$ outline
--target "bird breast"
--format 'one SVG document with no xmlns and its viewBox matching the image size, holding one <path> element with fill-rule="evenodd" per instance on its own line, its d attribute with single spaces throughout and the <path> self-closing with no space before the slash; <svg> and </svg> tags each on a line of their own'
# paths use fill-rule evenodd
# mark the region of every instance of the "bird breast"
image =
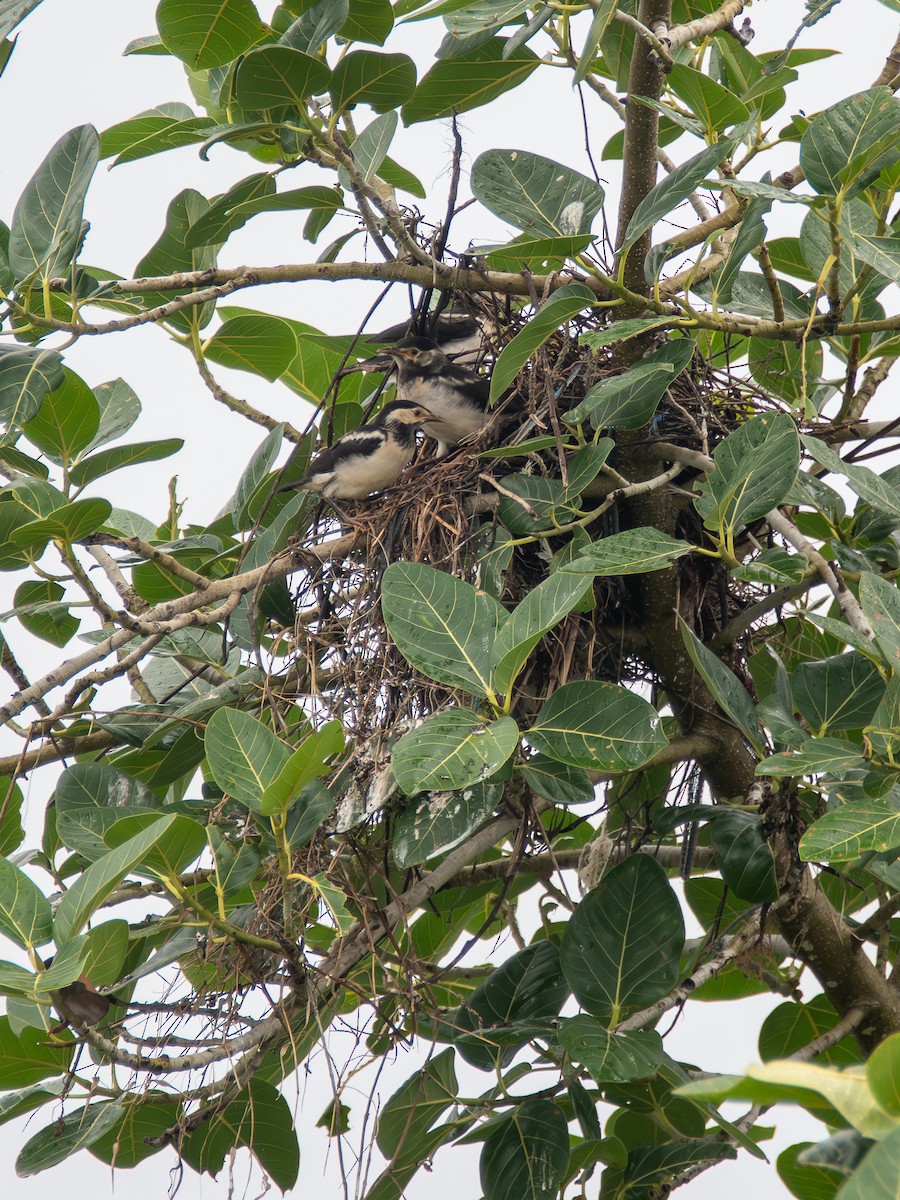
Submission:
<svg viewBox="0 0 900 1200">
<path fill-rule="evenodd" d="M 331 479 L 321 491 L 329 499 L 360 499 L 391 485 L 400 473 L 408 465 L 416 445 L 408 446 L 400 445 L 392 438 L 387 438 L 374 455 L 351 454 L 341 460 Z"/>
<path fill-rule="evenodd" d="M 398 398 L 424 406 L 439 419 L 423 424 L 423 430 L 427 435 L 439 441 L 454 445 L 483 427 L 486 417 L 485 412 L 459 389 L 435 379 L 416 378 L 404 381 L 398 387 Z"/>
</svg>

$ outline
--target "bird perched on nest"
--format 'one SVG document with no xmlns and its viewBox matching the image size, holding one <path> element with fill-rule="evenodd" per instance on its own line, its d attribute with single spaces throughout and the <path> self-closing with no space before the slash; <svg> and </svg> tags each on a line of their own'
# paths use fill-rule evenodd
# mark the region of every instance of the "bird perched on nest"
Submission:
<svg viewBox="0 0 900 1200">
<path fill-rule="evenodd" d="M 438 442 L 437 457 L 444 458 L 450 449 L 482 428 L 488 419 L 489 381 L 452 362 L 434 340 L 426 337 L 416 336 L 403 339 L 396 345 L 360 364 L 357 369 L 387 371 L 397 369 L 397 400 L 427 407 L 433 416 L 423 424 L 423 431 Z"/>
<path fill-rule="evenodd" d="M 409 463 L 414 453 L 416 431 L 434 419 L 432 413 L 420 404 L 403 399 L 397 399 L 384 407 L 374 421 L 349 432 L 313 459 L 302 479 L 281 490 L 307 490 L 317 492 L 331 500 L 359 499 L 389 486 Z"/>
</svg>

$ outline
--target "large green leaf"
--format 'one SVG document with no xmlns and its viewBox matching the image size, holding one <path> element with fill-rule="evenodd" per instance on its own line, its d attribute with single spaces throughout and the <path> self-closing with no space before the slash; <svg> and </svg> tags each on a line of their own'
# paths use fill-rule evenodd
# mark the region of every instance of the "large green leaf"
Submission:
<svg viewBox="0 0 900 1200">
<path fill-rule="evenodd" d="M 11 535 L 14 543 L 35 553 L 52 539 L 71 544 L 97 531 L 110 515 L 112 508 L 108 501 L 97 498 L 74 501 L 54 511 L 45 518 L 22 525 Z"/>
<path fill-rule="evenodd" d="M 594 59 L 600 47 L 600 43 L 615 15 L 620 0 L 599 0 L 595 10 L 591 26 L 580 54 L 573 80 L 574 85 L 581 83 L 592 72 Z"/>
<path fill-rule="evenodd" d="M 886 279 L 896 283 L 900 280 L 900 236 L 880 236 L 842 227 L 841 231 L 844 242 L 861 262 L 869 265 Z"/>
<path fill-rule="evenodd" d="M 336 108 L 349 109 L 359 103 L 367 103 L 379 114 L 398 108 L 414 94 L 417 78 L 414 61 L 405 54 L 382 54 L 372 51 L 353 51 L 342 59 L 335 69 L 329 86 Z"/>
<path fill-rule="evenodd" d="M 562 944 L 562 966 L 570 986 L 584 1008 L 612 1028 L 625 1016 L 647 1006 L 668 992 L 678 980 L 684 932 L 681 908 L 662 868 L 646 855 L 635 854 L 608 871 L 577 907 L 566 927 Z"/>
<path fill-rule="evenodd" d="M 585 285 L 575 283 L 564 285 L 549 299 L 503 349 L 496 362 L 491 375 L 490 395 L 493 401 L 500 397 L 513 382 L 521 369 L 539 347 L 571 318 L 595 302 L 596 297 Z"/>
<path fill-rule="evenodd" d="M 532 590 L 507 617 L 500 626 L 493 644 L 491 660 L 491 675 L 494 688 L 501 694 L 507 693 L 533 650 L 542 637 L 576 607 L 584 595 L 584 579 L 563 571 L 557 571 Z"/>
<path fill-rule="evenodd" d="M 23 1147 L 16 1160 L 15 1170 L 18 1177 L 28 1177 L 59 1164 L 82 1148 L 89 1146 L 103 1135 L 121 1118 L 123 1111 L 123 1100 L 106 1101 L 78 1107 L 32 1136 Z"/>
<path fill-rule="evenodd" d="M 0 857 L 0 931 L 26 950 L 45 943 L 52 939 L 53 929 L 52 916 L 49 902 L 31 878 L 7 859 Z"/>
<path fill-rule="evenodd" d="M 445 1111 L 457 1099 L 457 1082 L 454 1067 L 454 1051 L 448 1048 L 433 1057 L 392 1095 L 379 1113 L 376 1131 L 377 1145 L 384 1157 L 390 1160 L 395 1169 L 409 1159 L 409 1150 L 417 1144 L 419 1137 L 433 1126 Z"/>
<path fill-rule="evenodd" d="M 846 477 L 853 492 L 875 508 L 895 518 L 900 522 L 900 501 L 897 496 L 897 489 L 888 481 L 869 468 L 845 462 L 837 453 L 819 439 L 804 434 L 802 440 L 805 447 L 823 467 L 832 472 Z"/>
<path fill-rule="evenodd" d="M 723 710 L 758 750 L 762 750 L 759 722 L 753 703 L 745 686 L 729 667 L 701 642 L 685 622 L 679 616 L 680 628 L 684 643 L 693 662 L 716 701 Z"/>
<path fill-rule="evenodd" d="M 895 790 L 883 797 L 844 802 L 814 822 L 805 832 L 800 843 L 800 856 L 805 861 L 850 862 L 869 850 L 878 853 L 894 850 L 900 846 L 900 799 Z"/>
<path fill-rule="evenodd" d="M 502 790 L 499 785 L 487 783 L 464 788 L 460 791 L 431 793 L 411 802 L 393 818 L 391 842 L 394 859 L 400 868 L 418 865 L 450 850 L 467 839 L 470 834 L 492 815 L 502 796 Z"/>
<path fill-rule="evenodd" d="M 161 840 L 182 828 L 186 819 L 175 814 L 158 817 L 150 825 L 98 860 L 83 872 L 64 895 L 55 914 L 54 923 L 57 941 L 63 942 L 79 932 L 94 911 L 127 874 L 145 858 Z"/>
<path fill-rule="evenodd" d="M 694 502 L 706 528 L 732 537 L 747 524 L 763 516 L 783 500 L 793 486 L 799 469 L 800 451 L 799 438 L 794 421 L 785 413 L 767 413 L 752 418 L 726 437 L 714 450 L 715 469 L 701 486 L 703 494 Z"/>
<path fill-rule="evenodd" d="M 308 97 L 327 90 L 331 74 L 326 64 L 319 59 L 286 46 L 265 46 L 246 55 L 242 60 L 235 74 L 234 91 L 236 99 L 243 109 L 260 110 L 283 107 L 287 104 L 301 109 Z"/>
<path fill-rule="evenodd" d="M 789 1001 L 779 1005 L 764 1019 L 759 1036 L 759 1056 L 764 1061 L 789 1057 L 832 1029 L 839 1019 L 836 1011 L 825 995 L 814 997 L 807 1003 Z M 848 1036 L 836 1045 L 826 1049 L 817 1057 L 818 1061 L 835 1065 L 843 1065 L 860 1062 L 861 1054 L 852 1037 Z"/>
<path fill-rule="evenodd" d="M 113 167 L 172 149 L 204 141 L 216 124 L 210 117 L 196 117 L 186 105 L 164 105 L 108 128 L 100 136 L 100 159 L 114 157 Z"/>
<path fill-rule="evenodd" d="M 72 1057 L 72 1040 L 66 1038 L 53 1042 L 49 1041 L 44 1031 L 31 1028 L 23 1029 L 18 1035 L 11 1030 L 9 1017 L 0 1017 L 0 1088 L 4 1091 L 25 1088 L 51 1076 L 65 1073 Z"/>
<path fill-rule="evenodd" d="M 97 433 L 84 452 L 89 453 L 101 446 L 115 440 L 133 427 L 141 412 L 141 404 L 135 392 L 123 379 L 119 378 L 97 385 L 92 389 L 100 409 L 100 420 Z"/>
<path fill-rule="evenodd" d="M 537 750 L 561 762 L 600 771 L 616 772 L 633 770 L 647 762 L 667 744 L 657 712 L 647 701 L 621 687 L 604 682 L 579 681 L 563 685 L 543 705 L 534 724 L 526 735 L 528 742 Z"/>
<path fill-rule="evenodd" d="M 151 1093 L 145 1103 L 143 1095 L 130 1096 L 122 1119 L 88 1147 L 90 1154 L 101 1161 L 118 1169 L 130 1169 L 158 1151 L 151 1141 L 159 1138 L 183 1116 L 183 1110 L 177 1102 L 161 1100 L 159 1093 Z"/>
<path fill-rule="evenodd" d="M 195 1170 L 217 1175 L 232 1149 L 237 1146 L 247 1146 L 267 1174 L 285 1193 L 295 1185 L 299 1169 L 299 1148 L 289 1106 L 274 1086 L 257 1077 L 250 1080 L 249 1084 L 234 1101 L 192 1132 L 183 1142 L 182 1151 L 185 1159 Z"/>
<path fill-rule="evenodd" d="M 567 236 L 591 233 L 592 222 L 603 205 L 605 192 L 597 182 L 552 160 L 526 150 L 487 150 L 477 158 L 472 168 L 471 185 L 474 195 L 486 208 L 522 231 L 545 237 Z"/>
<path fill-rule="evenodd" d="M 66 273 L 78 249 L 82 236 L 82 216 L 84 200 L 99 157 L 99 136 L 93 126 L 87 125 L 70 130 L 56 143 L 26 187 L 17 204 L 11 225 L 8 254 L 10 267 L 18 280 L 37 274 L 42 278 L 49 278 Z"/>
<path fill-rule="evenodd" d="M 602 538 L 583 548 L 573 560 L 560 570 L 566 573 L 599 576 L 617 576 L 646 573 L 666 568 L 678 558 L 691 552 L 693 548 L 688 542 L 672 538 L 653 527 L 641 527 Z"/>
<path fill-rule="evenodd" d="M 865 615 L 872 627 L 876 643 L 881 651 L 884 663 L 896 674 L 900 674 L 900 593 L 895 583 L 870 572 L 866 572 L 861 575 L 859 587 L 859 598 Z"/>
<path fill-rule="evenodd" d="M 13 603 L 17 618 L 30 633 L 57 646 L 65 646 L 77 632 L 81 622 L 71 614 L 63 586 L 48 580 L 32 580 L 22 583 L 16 591 Z"/>
<path fill-rule="evenodd" d="M 896 132 L 900 119 L 900 104 L 888 87 L 875 87 L 845 98 L 813 118 L 800 141 L 800 161 L 810 185 L 820 194 L 835 195 L 845 188 L 848 195 L 861 190 L 875 179 L 884 167 L 897 161 L 900 151 L 897 145 Z"/>
<path fill-rule="evenodd" d="M 290 325 L 277 317 L 262 313 L 240 315 L 225 321 L 205 347 L 206 358 L 225 366 L 252 372 L 272 382 L 282 375 L 297 353 L 297 339 Z"/>
<path fill-rule="evenodd" d="M 260 800 L 259 809 L 263 815 L 286 812 L 300 797 L 305 787 L 315 779 L 327 773 L 330 761 L 344 749 L 344 732 L 339 721 L 330 721 L 320 729 L 308 735 L 288 759 L 277 776 L 265 789 Z"/>
<path fill-rule="evenodd" d="M 797 664 L 791 680 L 795 705 L 815 734 L 861 729 L 871 721 L 884 694 L 884 682 L 876 666 L 867 658 L 854 650 L 843 654 Z"/>
<path fill-rule="evenodd" d="M 263 793 L 276 782 L 291 757 L 291 749 L 260 721 L 249 714 L 233 708 L 221 708 L 216 711 L 208 722 L 204 740 L 209 767 L 215 781 L 224 791 L 252 809 L 259 812 Z"/>
<path fill-rule="evenodd" d="M 597 428 L 639 429 L 649 423 L 666 391 L 687 367 L 693 355 L 694 347 L 693 340 L 681 338 L 648 355 L 638 363 L 620 374 L 608 376 L 590 389 L 582 401 L 564 416 L 566 423 L 572 425 L 588 420 Z"/>
<path fill-rule="evenodd" d="M 195 70 L 203 70 L 229 63 L 264 38 L 264 28 L 252 0 L 161 0 L 156 15 L 159 34 L 167 50 Z"/>
<path fill-rule="evenodd" d="M 254 523 L 249 511 L 249 504 L 264 482 L 268 481 L 269 473 L 283 445 L 284 426 L 279 424 L 268 433 L 254 452 L 239 479 L 233 495 L 227 503 L 221 515 L 229 512 L 237 529 L 245 528 Z"/>
<path fill-rule="evenodd" d="M 82 458 L 72 469 L 69 474 L 71 480 L 77 487 L 82 488 L 94 480 L 120 469 L 149 462 L 158 461 L 171 456 L 183 448 L 184 442 L 180 437 L 149 442 L 135 443 L 108 448 L 86 458 Z"/>
<path fill-rule="evenodd" d="M 537 754 L 528 759 L 518 769 L 534 794 L 547 800 L 554 804 L 568 804 L 592 801 L 595 797 L 594 785 L 589 775 L 583 769 L 567 765 L 541 754 Z"/>
<path fill-rule="evenodd" d="M 781 777 L 798 777 L 809 774 L 841 775 L 849 771 L 864 767 L 865 761 L 860 749 L 850 741 L 834 738 L 807 738 L 797 749 L 769 756 L 757 764 L 756 775 Z"/>
<path fill-rule="evenodd" d="M 897 1192 L 896 1182 L 900 1175 L 900 1128 L 896 1128 L 869 1148 L 863 1161 L 840 1190 L 841 1200 L 896 1200 Z"/>
<path fill-rule="evenodd" d="M 517 744 L 519 733 L 515 721 L 507 715 L 495 721 L 487 721 L 469 710 L 453 708 L 431 716 L 421 725 L 398 740 L 392 748 L 391 761 L 395 778 L 402 791 L 411 796 L 423 791 L 455 791 L 482 782 L 491 776 L 510 758 Z"/>
<path fill-rule="evenodd" d="M 349 15 L 349 0 L 317 0 L 313 4 L 303 7 L 298 17 L 282 35 L 281 42 L 308 55 L 316 55 L 322 45 L 342 28 Z"/>
<path fill-rule="evenodd" d="M 64 377 L 59 386 L 46 396 L 37 414 L 23 426 L 23 431 L 30 441 L 48 457 L 66 466 L 91 443 L 99 430 L 100 410 L 98 402 L 89 386 L 74 372 L 64 367 Z"/>
<path fill-rule="evenodd" d="M 135 267 L 135 275 L 152 277 L 169 275 L 183 271 L 201 271 L 212 268 L 216 265 L 217 246 L 207 244 L 199 247 L 189 247 L 187 241 L 189 230 L 209 208 L 209 201 L 194 189 L 186 189 L 173 198 L 167 209 L 165 227 L 160 237 Z M 169 319 L 172 325 L 184 332 L 192 333 L 204 327 L 212 317 L 215 307 L 213 301 L 172 315 Z M 171 292 L 146 292 L 141 294 L 141 303 L 149 308 L 171 302 Z"/>
<path fill-rule="evenodd" d="M 481 697 L 490 696 L 492 689 L 489 671 L 492 644 L 497 628 L 506 615 L 505 610 L 490 597 L 464 582 L 424 564 L 396 562 L 389 565 L 382 580 L 382 610 L 389 633 L 404 657 L 418 670 L 439 682 L 463 688 Z"/>
<path fill-rule="evenodd" d="M 438 61 L 420 82 L 413 97 L 402 107 L 403 124 L 408 125 L 468 111 L 486 104 L 525 80 L 539 66 L 540 60 L 528 47 L 521 47 L 504 58 L 505 38 L 495 38 L 476 49 L 448 60 Z"/>
<path fill-rule="evenodd" d="M 706 74 L 684 64 L 676 63 L 668 74 L 666 81 L 668 86 L 687 106 L 692 113 L 699 118 L 706 130 L 710 132 L 723 132 L 726 128 L 747 121 L 750 115 L 749 109 L 739 97 Z"/>
<path fill-rule="evenodd" d="M 763 834 L 762 819 L 758 814 L 734 809 L 727 809 L 716 815 L 710 824 L 711 839 L 723 879 L 737 897 L 750 903 L 765 903 L 774 901 L 778 897 L 773 854 Z"/>
<path fill-rule="evenodd" d="M 553 1200 L 557 1196 L 569 1162 L 570 1152 L 566 1118 L 558 1105 L 546 1099 L 530 1099 L 518 1106 L 510 1117 L 491 1130 L 484 1143 L 480 1166 L 481 1185 L 486 1200 Z"/>
<path fill-rule="evenodd" d="M 351 147 L 351 153 L 356 169 L 366 182 L 370 182 L 377 174 L 386 156 L 396 131 L 399 119 L 395 111 L 388 111 L 377 117 L 361 131 Z M 349 189 L 352 185 L 351 177 L 345 169 L 341 168 L 338 173 L 341 185 Z"/>
<path fill-rule="evenodd" d="M 660 1035 L 654 1031 L 627 1032 L 620 1034 L 612 1033 L 593 1017 L 582 1015 L 564 1020 L 558 1037 L 562 1046 L 575 1061 L 584 1064 L 598 1083 L 624 1082 L 653 1075 L 664 1060 L 664 1051 Z"/>
<path fill-rule="evenodd" d="M 485 1070 L 507 1065 L 515 1055 L 516 1048 L 535 1034 L 524 1030 L 545 1025 L 549 1036 L 550 1021 L 558 1015 L 568 995 L 569 990 L 561 970 L 559 949 L 553 941 L 539 940 L 517 952 L 477 987 L 457 1011 L 452 1022 L 455 1043 L 465 1061 Z M 517 1037 L 516 1025 L 522 1026 L 523 1036 Z"/>
<path fill-rule="evenodd" d="M 662 218 L 683 202 L 723 159 L 729 156 L 737 143 L 737 138 L 725 138 L 708 147 L 671 172 L 650 191 L 634 210 L 626 230 L 622 249 L 624 253 Z"/>
<path fill-rule="evenodd" d="M 35 351 L 24 347 L 5 345 L 0 347 L 0 422 L 9 432 L 35 417 L 48 393 L 60 386 L 64 377 L 61 357 L 57 352 L 50 350 Z"/>
</svg>

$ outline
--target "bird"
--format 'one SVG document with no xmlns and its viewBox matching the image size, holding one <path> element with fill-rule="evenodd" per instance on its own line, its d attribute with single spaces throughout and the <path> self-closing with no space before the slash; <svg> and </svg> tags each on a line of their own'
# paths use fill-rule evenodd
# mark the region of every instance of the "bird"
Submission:
<svg viewBox="0 0 900 1200">
<path fill-rule="evenodd" d="M 112 995 L 98 993 L 85 976 L 81 976 L 72 983 L 60 989 L 56 996 L 59 1002 L 57 1006 L 66 1017 L 73 1017 L 87 1026 L 94 1026 L 104 1019 L 112 1005 L 122 1005 L 123 1001 Z"/>
<path fill-rule="evenodd" d="M 360 499 L 389 486 L 409 463 L 414 453 L 416 431 L 435 419 L 430 410 L 418 403 L 399 398 L 385 406 L 374 420 L 345 434 L 331 447 L 323 451 L 312 460 L 302 479 L 279 490 L 306 490 L 319 493 L 328 500 Z"/>
<path fill-rule="evenodd" d="M 476 375 L 464 367 L 453 363 L 431 339 L 415 337 L 387 349 L 378 359 L 391 359 L 397 366 L 397 399 L 426 407 L 433 416 L 422 425 L 423 432 L 438 442 L 436 457 L 444 458 L 450 449 L 482 428 L 489 417 L 488 404 L 490 393 L 490 380 Z"/>
</svg>

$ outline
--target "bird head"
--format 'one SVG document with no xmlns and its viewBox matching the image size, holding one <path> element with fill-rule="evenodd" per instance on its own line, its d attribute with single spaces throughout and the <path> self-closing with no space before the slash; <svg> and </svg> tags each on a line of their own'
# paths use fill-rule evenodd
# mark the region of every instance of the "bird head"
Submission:
<svg viewBox="0 0 900 1200">
<path fill-rule="evenodd" d="M 398 424 L 415 427 L 419 427 L 428 422 L 435 420 L 434 414 L 421 405 L 405 401 L 394 401 L 384 406 L 378 418 L 383 422 Z"/>
<path fill-rule="evenodd" d="M 411 335 L 401 339 L 392 347 L 358 363 L 344 367 L 341 374 L 361 372 L 367 373 L 376 371 L 386 373 L 395 369 L 398 364 L 398 359 L 394 357 L 394 351 L 401 350 L 427 351 L 432 350 L 440 352 L 440 347 L 434 339 L 428 337 Z"/>
<path fill-rule="evenodd" d="M 410 338 L 397 345 L 386 350 L 384 357 L 390 357 L 401 369 L 404 364 L 409 364 L 415 370 L 426 370 L 449 362 L 438 345 L 428 338 Z"/>
</svg>

